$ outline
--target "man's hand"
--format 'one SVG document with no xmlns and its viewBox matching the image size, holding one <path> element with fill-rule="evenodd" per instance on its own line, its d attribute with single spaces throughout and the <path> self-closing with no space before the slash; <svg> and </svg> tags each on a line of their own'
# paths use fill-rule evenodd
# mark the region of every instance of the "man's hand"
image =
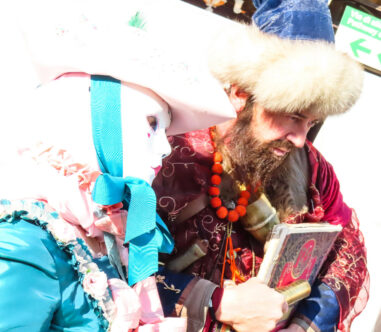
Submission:
<svg viewBox="0 0 381 332">
<path fill-rule="evenodd" d="M 296 324 L 292 323 L 288 328 L 279 330 L 278 332 L 305 332 L 305 330 L 300 326 Z"/>
<path fill-rule="evenodd" d="M 277 322 L 288 309 L 288 306 L 284 299 L 283 295 L 270 288 L 256 278 L 252 278 L 247 281 L 237 286 L 230 286 L 224 289 L 224 293 L 219 307 L 216 313 L 216 317 L 219 321 L 229 325 L 238 332 L 267 332 L 272 331 L 275 327 Z"/>
</svg>

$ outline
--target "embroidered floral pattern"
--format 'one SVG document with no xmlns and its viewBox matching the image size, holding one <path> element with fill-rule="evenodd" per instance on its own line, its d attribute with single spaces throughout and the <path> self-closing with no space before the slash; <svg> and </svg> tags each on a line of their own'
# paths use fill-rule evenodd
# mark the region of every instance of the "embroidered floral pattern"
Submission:
<svg viewBox="0 0 381 332">
<path fill-rule="evenodd" d="M 163 288 L 174 292 L 178 294 L 182 291 L 181 290 L 176 288 L 175 288 L 174 284 L 168 285 L 165 281 L 166 276 L 158 275 L 157 273 L 156 278 L 156 282 L 159 283 L 163 284 L 164 286 Z"/>
<path fill-rule="evenodd" d="M 342 234 L 340 234 L 328 259 L 334 260 L 332 264 L 324 266 L 320 277 L 335 293 L 340 295 L 341 300 L 350 304 L 346 306 L 342 306 L 340 311 L 341 321 L 339 327 L 340 331 L 350 331 L 350 326 L 352 321 L 364 308 L 369 298 L 369 275 L 366 268 L 367 259 L 366 258 L 366 252 L 364 249 L 364 239 L 359 229 L 359 222 L 354 211 L 352 211 L 352 221 L 343 230 Z M 360 290 L 352 285 L 361 285 Z"/>
</svg>

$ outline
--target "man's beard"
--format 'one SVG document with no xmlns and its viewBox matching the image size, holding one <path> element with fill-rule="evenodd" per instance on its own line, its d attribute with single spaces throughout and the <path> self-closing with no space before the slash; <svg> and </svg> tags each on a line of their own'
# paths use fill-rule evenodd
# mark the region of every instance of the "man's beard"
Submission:
<svg viewBox="0 0 381 332">
<path fill-rule="evenodd" d="M 287 158 L 295 147 L 291 142 L 283 140 L 278 140 L 267 143 L 262 143 L 256 138 L 251 125 L 253 108 L 251 102 L 239 115 L 237 121 L 225 136 L 217 139 L 217 146 L 222 152 L 231 176 L 236 180 L 242 183 L 254 185 L 259 183 L 265 187 L 271 177 L 272 173 L 285 162 Z M 283 156 L 278 156 L 274 154 L 274 148 L 281 148 L 290 151 Z"/>
</svg>

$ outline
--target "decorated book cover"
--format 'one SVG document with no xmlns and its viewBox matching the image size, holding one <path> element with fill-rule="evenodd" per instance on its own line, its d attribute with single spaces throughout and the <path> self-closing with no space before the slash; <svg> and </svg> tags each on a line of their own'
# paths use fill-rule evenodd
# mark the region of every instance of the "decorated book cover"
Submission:
<svg viewBox="0 0 381 332">
<path fill-rule="evenodd" d="M 279 224 L 274 226 L 265 247 L 265 255 L 259 271 L 257 277 L 267 284 L 270 288 L 281 288 L 289 285 L 299 280 L 306 280 L 312 286 L 325 260 L 333 245 L 336 238 L 342 229 L 341 225 L 333 225 L 326 223 L 303 223 L 301 224 Z M 279 323 L 275 331 L 285 326 L 289 317 L 296 306 L 297 302 L 295 302 Z"/>
<path fill-rule="evenodd" d="M 265 282 L 269 287 L 276 288 L 286 286 L 297 280 L 307 280 L 312 285 L 334 242 L 342 227 L 339 225 L 333 225 L 326 223 L 303 223 L 301 224 L 279 224 L 274 226 L 265 247 L 265 255 L 258 274 L 258 278 Z"/>
</svg>

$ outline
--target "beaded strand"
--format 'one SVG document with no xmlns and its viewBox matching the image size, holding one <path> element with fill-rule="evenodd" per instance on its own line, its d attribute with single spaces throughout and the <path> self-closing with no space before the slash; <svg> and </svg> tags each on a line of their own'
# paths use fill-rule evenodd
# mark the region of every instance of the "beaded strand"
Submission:
<svg viewBox="0 0 381 332">
<path fill-rule="evenodd" d="M 223 173 L 223 169 L 222 164 L 223 158 L 221 153 L 217 151 L 214 151 L 213 158 L 213 164 L 211 168 L 212 174 L 210 181 L 210 186 L 208 190 L 208 193 L 210 197 L 210 204 L 216 211 L 216 215 L 221 219 L 226 219 L 230 222 L 234 222 L 238 221 L 240 217 L 246 216 L 246 207 L 248 204 L 250 197 L 251 197 L 250 188 L 247 188 L 240 191 L 239 197 L 236 202 L 234 209 L 229 209 L 223 205 L 222 201 L 220 197 L 220 190 L 219 186 L 221 182 L 221 174 Z M 216 149 L 215 143 L 213 139 L 214 135 L 214 128 L 210 128 L 209 132 L 211 137 L 214 149 Z"/>
</svg>

